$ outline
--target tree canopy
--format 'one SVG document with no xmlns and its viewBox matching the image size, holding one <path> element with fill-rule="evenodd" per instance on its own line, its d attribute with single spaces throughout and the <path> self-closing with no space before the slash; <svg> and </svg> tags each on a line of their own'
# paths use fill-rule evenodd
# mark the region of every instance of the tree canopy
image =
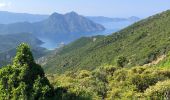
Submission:
<svg viewBox="0 0 170 100">
<path fill-rule="evenodd" d="M 0 70 L 0 99 L 7 100 L 12 99 L 16 100 L 20 99 L 27 100 L 40 100 L 50 98 L 54 96 L 54 90 L 52 86 L 49 82 L 47 78 L 46 78 L 43 70 L 40 65 L 36 64 L 34 60 L 33 56 L 28 45 L 23 43 L 24 44 L 19 45 L 17 49 L 17 53 L 14 59 L 13 58 L 13 62 L 11 65 L 5 66 L 1 69 Z"/>
</svg>

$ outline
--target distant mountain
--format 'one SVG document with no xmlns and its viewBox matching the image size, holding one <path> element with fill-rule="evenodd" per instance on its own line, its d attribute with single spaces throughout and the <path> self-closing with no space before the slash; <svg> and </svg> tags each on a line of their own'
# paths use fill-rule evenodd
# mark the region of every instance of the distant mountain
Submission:
<svg viewBox="0 0 170 100">
<path fill-rule="evenodd" d="M 56 13 L 54 13 L 46 19 L 42 21 L 32 23 L 28 22 L 21 22 L 10 24 L 1 24 L 0 27 L 0 34 L 4 34 L 19 33 L 25 32 L 26 33 L 31 33 L 36 36 L 38 37 L 42 37 L 47 38 L 54 40 L 58 42 L 68 42 L 75 39 L 76 38 L 90 34 L 92 32 L 102 31 L 106 29 L 101 25 L 96 23 L 95 23 L 88 19 L 74 12 L 69 12 L 71 13 L 64 14 L 64 15 Z"/>
<path fill-rule="evenodd" d="M 42 44 L 44 43 L 42 41 L 38 39 L 34 36 L 32 34 L 26 33 L 19 33 L 17 34 L 12 34 L 4 35 L 0 35 L 0 52 L 2 52 L 10 50 L 12 48 L 16 48 L 16 45 L 17 47 L 20 43 L 24 42 L 27 43 L 33 47 L 36 47 L 41 45 Z"/>
<path fill-rule="evenodd" d="M 43 20 L 47 18 L 48 18 L 49 15 L 43 15 L 35 14 L 21 13 L 16 13 L 4 11 L 0 11 L 0 23 L 3 24 L 7 24 L 19 22 L 35 22 Z"/>
<path fill-rule="evenodd" d="M 134 16 L 127 18 L 112 18 L 101 16 L 95 16 L 97 17 L 93 16 L 91 17 L 86 17 L 88 18 L 94 22 L 98 23 L 104 26 L 106 29 L 104 32 L 105 33 L 104 36 L 105 34 L 108 35 L 110 33 L 116 32 L 122 30 L 120 29 L 126 28 L 126 27 L 131 25 L 136 22 L 140 20 L 140 18 Z"/>
<path fill-rule="evenodd" d="M 52 35 L 52 37 L 59 37 L 59 35 L 61 39 L 61 37 L 66 38 L 66 34 L 68 36 L 76 36 L 81 35 L 79 36 L 83 35 L 82 33 L 88 33 L 92 32 L 103 31 L 105 28 L 101 25 L 93 22 L 82 16 L 77 14 L 78 13 L 73 12 L 69 12 L 71 13 L 68 13 L 64 15 L 56 13 L 53 13 L 49 18 L 45 20 L 40 22 L 34 23 L 35 24 L 33 25 L 39 27 L 37 28 L 42 30 L 36 30 L 39 31 L 36 33 L 41 33 L 38 35 Z M 85 35 L 87 34 L 83 34 Z M 55 35 L 57 36 L 54 36 Z"/>
<path fill-rule="evenodd" d="M 99 24 L 103 23 L 112 22 L 117 22 L 128 21 L 135 22 L 140 20 L 140 18 L 139 18 L 135 16 L 134 16 L 127 18 L 112 18 L 101 16 L 88 16 L 87 18 L 97 23 L 101 23 Z"/>
<path fill-rule="evenodd" d="M 118 64 L 117 62 L 119 58 L 123 59 L 124 67 L 141 66 L 157 63 L 158 63 L 160 59 L 162 59 L 170 54 L 170 27 L 169 29 L 170 23 L 170 10 L 158 14 L 150 17 L 146 19 L 140 21 L 120 31 L 116 32 L 111 35 L 102 37 L 101 38 L 97 37 L 92 37 L 82 38 L 64 47 L 60 52 L 56 53 L 53 57 L 47 58 L 46 64 L 44 67 L 47 72 L 52 73 L 62 73 L 66 71 L 69 71 L 74 70 L 72 71 L 83 69 L 92 70 L 96 68 L 97 67 L 104 65 L 112 65 L 116 66 Z M 82 45 L 78 45 L 76 44 L 81 44 Z"/>
<path fill-rule="evenodd" d="M 99 23 L 104 22 L 109 22 L 113 21 L 113 18 L 106 17 L 102 16 L 88 16 L 85 18 L 87 18 L 95 22 L 101 22 Z M 120 18 L 116 18 L 114 19 L 118 19 Z"/>
<path fill-rule="evenodd" d="M 136 22 L 140 20 L 141 18 L 134 16 L 132 16 L 128 18 L 129 21 Z"/>
<path fill-rule="evenodd" d="M 2 52 L 0 52 L 0 67 L 4 66 L 5 65 L 10 64 L 12 60 L 16 53 L 16 46 L 15 48 L 11 48 L 10 50 Z M 31 45 L 31 50 L 34 56 L 35 60 L 37 60 L 37 59 L 42 57 L 49 53 L 49 52 L 51 52 L 46 49 L 41 47 L 32 47 Z"/>
<path fill-rule="evenodd" d="M 71 12 L 66 14 L 62 14 L 54 13 L 50 16 L 50 15 L 27 14 L 28 13 L 15 13 L 3 11 L 0 11 L 0 34 L 17 33 L 23 32 L 32 33 L 39 38 L 46 42 L 51 42 L 46 44 L 43 46 L 49 48 L 54 48 L 59 44 L 65 42 L 63 43 L 68 43 L 82 36 L 106 35 L 115 32 L 116 32 L 130 25 L 139 20 L 139 18 L 137 17 L 123 18 L 110 18 L 101 16 L 93 17 L 94 16 L 86 17 L 81 16 L 74 12 Z M 105 27 L 105 31 L 102 30 L 104 30 L 103 26 Z"/>
<path fill-rule="evenodd" d="M 48 15 L 35 14 L 23 13 L 17 13 L 5 11 L 0 11 L 0 24 L 7 24 L 21 22 L 29 22 L 31 23 L 41 21 L 46 19 L 51 15 L 46 14 Z M 127 18 L 112 18 L 101 16 L 88 16 L 85 18 L 87 18 L 97 23 L 114 21 L 137 21 L 141 19 L 139 18 L 135 16 L 134 16 Z"/>
<path fill-rule="evenodd" d="M 39 46 L 43 44 L 43 42 L 42 41 L 38 39 L 34 36 L 32 34 L 26 33 L 21 33 L 17 34 L 12 34 L 4 35 L 0 35 L 0 66 L 5 65 L 10 63 L 12 59 L 15 55 L 16 51 L 16 47 L 20 44 L 22 43 L 26 43 L 30 45 L 32 49 L 32 51 L 34 55 L 34 56 L 36 59 L 43 56 L 47 53 L 48 53 L 48 50 L 44 48 L 43 48 Z"/>
</svg>

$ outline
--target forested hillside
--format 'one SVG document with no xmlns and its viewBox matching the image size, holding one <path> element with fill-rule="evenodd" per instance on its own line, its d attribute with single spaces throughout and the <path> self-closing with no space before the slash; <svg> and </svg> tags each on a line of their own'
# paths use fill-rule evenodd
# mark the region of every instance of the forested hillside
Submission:
<svg viewBox="0 0 170 100">
<path fill-rule="evenodd" d="M 148 64 L 149 63 L 151 63 L 156 60 L 161 56 L 167 54 L 170 48 L 170 27 L 169 29 L 170 23 L 170 12 L 169 10 L 150 17 L 146 19 L 140 21 L 120 31 L 108 36 L 99 38 L 100 37 L 96 37 L 82 38 L 77 41 L 74 42 L 69 45 L 62 48 L 61 52 L 57 53 L 54 57 L 49 58 L 44 67 L 47 73 L 62 73 L 66 71 L 84 69 L 92 70 L 99 66 L 104 65 L 102 64 L 117 65 L 118 60 L 123 58 L 125 62 L 122 67 L 129 67 Z M 81 43 L 82 43 L 81 46 L 76 44 Z"/>
<path fill-rule="evenodd" d="M 67 89 L 67 93 L 74 93 L 81 97 L 86 97 L 85 100 L 134 100 L 138 99 L 145 100 L 166 100 L 170 99 L 170 54 L 169 49 L 170 41 L 169 43 L 170 29 L 169 31 L 170 10 L 141 21 L 121 31 L 105 37 L 103 36 L 89 37 L 91 38 L 85 37 L 80 39 L 62 48 L 60 52 L 56 53 L 55 58 L 51 57 L 49 61 L 45 66 L 45 69 L 48 74 L 48 78 L 53 85 L 54 86 L 62 88 Z M 73 98 L 76 100 L 82 100 L 82 98 Z M 65 98 L 70 99 L 67 95 Z M 52 72 L 57 74 L 51 74 Z"/>
<path fill-rule="evenodd" d="M 117 99 L 115 100 L 143 99 L 164 100 L 168 100 L 170 97 L 169 90 L 170 92 L 170 71 L 168 67 L 157 67 L 155 66 L 145 67 L 123 68 L 119 66 L 116 67 L 111 65 L 107 65 L 101 66 L 92 71 L 84 70 L 80 70 L 76 72 L 72 71 L 60 75 L 52 74 L 48 74 L 46 75 L 40 65 L 36 64 L 34 60 L 33 56 L 28 45 L 26 44 L 22 44 L 17 48 L 17 52 L 12 64 L 11 64 L 0 69 L 0 99 L 5 100 L 22 100 L 20 99 L 29 100 L 87 100 L 110 100 Z M 165 64 L 166 60 L 159 63 Z M 48 77 L 47 80 L 46 76 Z"/>
<path fill-rule="evenodd" d="M 23 43 L 18 46 L 16 55 L 12 63 L 7 66 L 3 66 L 0 70 L 0 100 L 83 100 L 81 99 L 86 100 L 90 99 L 90 97 L 84 97 L 80 95 L 74 94 L 76 93 L 71 93 L 67 92 L 67 88 L 57 87 L 52 86 L 46 76 L 43 70 L 40 65 L 36 64 L 33 57 L 31 50 L 30 52 L 30 48 L 27 44 Z"/>
<path fill-rule="evenodd" d="M 139 1 L 131 0 L 104 0 L 25 0 L 0 0 L 0 100 L 170 100 L 170 2 L 167 0 L 143 0 Z"/>
<path fill-rule="evenodd" d="M 43 70 L 40 65 L 36 64 L 35 62 L 29 46 L 26 44 L 22 44 L 17 48 L 17 52 L 15 57 L 12 63 L 7 66 L 3 66 L 0 70 L 0 99 L 7 100 L 12 99 L 16 100 L 20 99 L 33 100 L 92 100 L 130 100 L 134 99 L 163 100 L 170 100 L 170 67 L 169 37 L 170 31 L 168 27 L 169 22 L 170 10 L 141 21 L 119 32 L 113 34 L 109 36 L 105 36 L 83 37 L 68 45 L 55 51 L 55 56 L 49 56 L 45 66 L 46 74 Z"/>
<path fill-rule="evenodd" d="M 31 49 L 34 55 L 35 59 L 39 58 L 46 55 L 49 51 L 45 48 L 39 46 L 43 44 L 43 42 L 31 34 L 29 33 L 18 33 L 16 34 L 0 35 L 0 66 L 6 65 L 10 63 L 11 63 L 11 61 L 15 55 L 16 53 L 16 47 L 20 44 L 24 42 L 25 43 L 29 44 L 31 47 Z"/>
<path fill-rule="evenodd" d="M 83 70 L 76 72 L 76 73 L 71 71 L 61 75 L 50 75 L 48 76 L 54 86 L 62 88 L 67 88 L 68 90 L 67 91 L 71 93 L 75 93 L 78 95 L 86 97 L 86 99 L 84 100 L 103 100 L 101 99 L 108 100 L 135 100 L 139 99 L 144 100 L 166 100 L 170 99 L 170 93 L 169 95 L 170 87 L 170 70 L 165 68 L 153 67 L 137 67 L 137 66 L 133 68 L 123 68 L 105 65 L 94 70 L 93 71 Z M 81 99 L 75 99 L 78 100 L 83 100 Z M 65 99 L 68 100 L 70 99 Z"/>
<path fill-rule="evenodd" d="M 27 43 L 33 47 L 36 47 L 41 45 L 42 43 L 43 45 L 43 42 L 31 34 L 29 33 L 18 33 L 16 34 L 1 35 L 0 36 L 0 53 L 2 53 L 2 52 L 10 50 L 12 47 L 12 49 L 17 47 L 18 45 L 22 43 L 22 42 Z"/>
</svg>

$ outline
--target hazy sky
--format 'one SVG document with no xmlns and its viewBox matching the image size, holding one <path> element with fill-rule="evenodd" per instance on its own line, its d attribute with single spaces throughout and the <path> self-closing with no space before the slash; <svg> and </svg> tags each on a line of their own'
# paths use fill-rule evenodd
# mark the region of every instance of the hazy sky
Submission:
<svg viewBox="0 0 170 100">
<path fill-rule="evenodd" d="M 118 17 L 126 17 L 133 16 L 144 17 L 152 15 L 156 13 L 161 12 L 165 10 L 170 9 L 170 0 L 0 0 L 0 10 L 3 11 L 22 12 L 37 14 L 50 14 L 54 12 L 63 13 L 74 11 L 78 13 L 83 15 L 94 16 L 99 16 Z"/>
</svg>

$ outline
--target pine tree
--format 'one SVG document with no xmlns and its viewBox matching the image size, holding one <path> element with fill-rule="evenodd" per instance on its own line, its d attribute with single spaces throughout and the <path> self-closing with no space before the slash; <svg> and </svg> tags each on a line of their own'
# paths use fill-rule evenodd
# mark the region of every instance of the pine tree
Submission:
<svg viewBox="0 0 170 100">
<path fill-rule="evenodd" d="M 52 98 L 54 95 L 54 90 L 52 86 L 50 84 L 48 80 L 45 76 L 44 72 L 40 65 L 36 64 L 34 60 L 33 56 L 28 45 L 23 43 L 24 44 L 19 45 L 18 49 L 17 47 L 17 52 L 12 65 L 6 66 L 1 69 L 0 70 L 0 99 L 12 99 L 16 100 L 20 99 L 27 100 L 42 100 Z"/>
</svg>

